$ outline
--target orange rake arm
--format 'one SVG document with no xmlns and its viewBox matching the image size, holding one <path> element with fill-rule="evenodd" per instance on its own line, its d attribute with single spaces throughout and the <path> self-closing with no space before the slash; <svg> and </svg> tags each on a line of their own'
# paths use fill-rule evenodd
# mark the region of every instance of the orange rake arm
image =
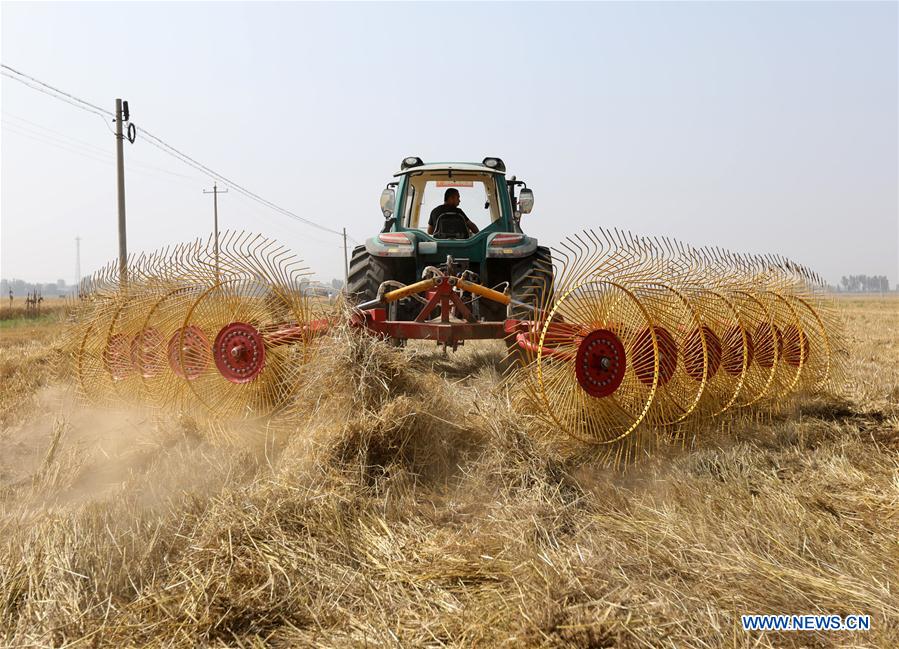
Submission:
<svg viewBox="0 0 899 649">
<path fill-rule="evenodd" d="M 423 292 L 432 289 L 436 284 L 435 279 L 429 278 L 401 288 L 395 289 L 384 294 L 383 299 L 385 303 L 393 302 L 402 299 L 411 295 Z"/>
<path fill-rule="evenodd" d="M 460 279 L 457 283 L 458 288 L 502 304 L 507 306 L 512 300 L 508 295 L 481 285 L 473 283 Z"/>
</svg>

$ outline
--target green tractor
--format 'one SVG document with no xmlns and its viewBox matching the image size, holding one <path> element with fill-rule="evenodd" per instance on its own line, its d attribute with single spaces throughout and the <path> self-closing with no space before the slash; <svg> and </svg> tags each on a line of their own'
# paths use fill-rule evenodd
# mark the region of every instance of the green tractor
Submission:
<svg viewBox="0 0 899 649">
<path fill-rule="evenodd" d="M 353 250 L 349 268 L 347 294 L 350 301 L 364 311 L 373 310 L 385 334 L 398 342 L 410 338 L 432 339 L 453 347 L 467 338 L 503 338 L 509 333 L 502 325 L 508 320 L 532 320 L 535 306 L 544 303 L 551 289 L 552 261 L 550 250 L 522 232 L 520 218 L 533 208 L 533 193 L 522 180 L 507 176 L 504 161 L 491 156 L 478 163 L 424 163 L 419 157 L 407 157 L 380 197 L 384 222 L 381 232 Z M 442 308 L 437 293 L 439 286 L 427 284 L 437 277 L 449 278 Z M 431 317 L 439 307 L 440 322 Z"/>
</svg>

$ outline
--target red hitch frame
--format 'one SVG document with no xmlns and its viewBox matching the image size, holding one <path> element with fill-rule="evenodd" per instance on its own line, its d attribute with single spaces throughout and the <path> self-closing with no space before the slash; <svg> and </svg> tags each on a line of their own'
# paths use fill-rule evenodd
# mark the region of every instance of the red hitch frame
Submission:
<svg viewBox="0 0 899 649">
<path fill-rule="evenodd" d="M 541 320 L 508 319 L 501 321 L 478 322 L 462 297 L 465 292 L 506 305 L 510 302 L 509 296 L 451 275 L 439 275 L 380 295 L 376 307 L 354 311 L 349 324 L 381 337 L 403 340 L 431 340 L 454 350 L 466 340 L 479 339 L 508 340 L 530 354 L 577 362 L 579 382 L 591 396 L 602 397 L 613 393 L 621 382 L 624 372 L 624 351 L 617 336 L 611 330 L 594 331 L 585 326 L 553 320 L 548 326 Z M 305 324 L 287 323 L 270 326 L 257 330 L 249 323 L 231 323 L 220 332 L 213 346 L 213 359 L 222 376 L 231 382 L 244 383 L 256 377 L 265 366 L 265 349 L 308 340 L 326 334 L 335 323 L 329 319 L 318 319 Z M 424 294 L 424 305 L 414 320 L 389 320 L 386 305 L 417 294 Z"/>
</svg>

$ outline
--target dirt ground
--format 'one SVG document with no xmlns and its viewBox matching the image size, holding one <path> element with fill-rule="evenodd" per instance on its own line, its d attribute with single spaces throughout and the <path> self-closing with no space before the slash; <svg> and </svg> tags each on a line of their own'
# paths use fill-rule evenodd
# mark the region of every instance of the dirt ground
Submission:
<svg viewBox="0 0 899 649">
<path fill-rule="evenodd" d="M 289 422 L 209 431 L 191 421 L 128 409 L 108 410 L 82 405 L 54 374 L 60 317 L 0 327 L 0 646 L 212 646 L 889 647 L 899 646 L 899 298 L 855 297 L 837 301 L 847 318 L 850 353 L 838 394 L 803 398 L 782 412 L 730 418 L 686 448 L 665 448 L 627 471 L 607 468 L 583 454 L 573 458 L 548 441 L 538 422 L 517 412 L 497 369 L 503 353 L 499 343 L 470 344 L 448 357 L 421 343 L 399 350 L 338 335 L 309 374 Z M 743 632 L 738 617 L 747 613 L 859 613 L 873 616 L 867 633 Z"/>
</svg>

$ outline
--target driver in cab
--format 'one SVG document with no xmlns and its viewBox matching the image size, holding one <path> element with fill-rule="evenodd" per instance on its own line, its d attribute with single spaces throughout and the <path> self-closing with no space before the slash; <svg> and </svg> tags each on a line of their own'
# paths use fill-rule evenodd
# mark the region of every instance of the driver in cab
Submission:
<svg viewBox="0 0 899 649">
<path fill-rule="evenodd" d="M 458 189 L 450 188 L 445 191 L 443 204 L 438 206 L 431 211 L 428 223 L 427 233 L 438 238 L 453 238 L 464 239 L 479 232 L 478 228 L 459 207 L 461 199 Z"/>
</svg>

